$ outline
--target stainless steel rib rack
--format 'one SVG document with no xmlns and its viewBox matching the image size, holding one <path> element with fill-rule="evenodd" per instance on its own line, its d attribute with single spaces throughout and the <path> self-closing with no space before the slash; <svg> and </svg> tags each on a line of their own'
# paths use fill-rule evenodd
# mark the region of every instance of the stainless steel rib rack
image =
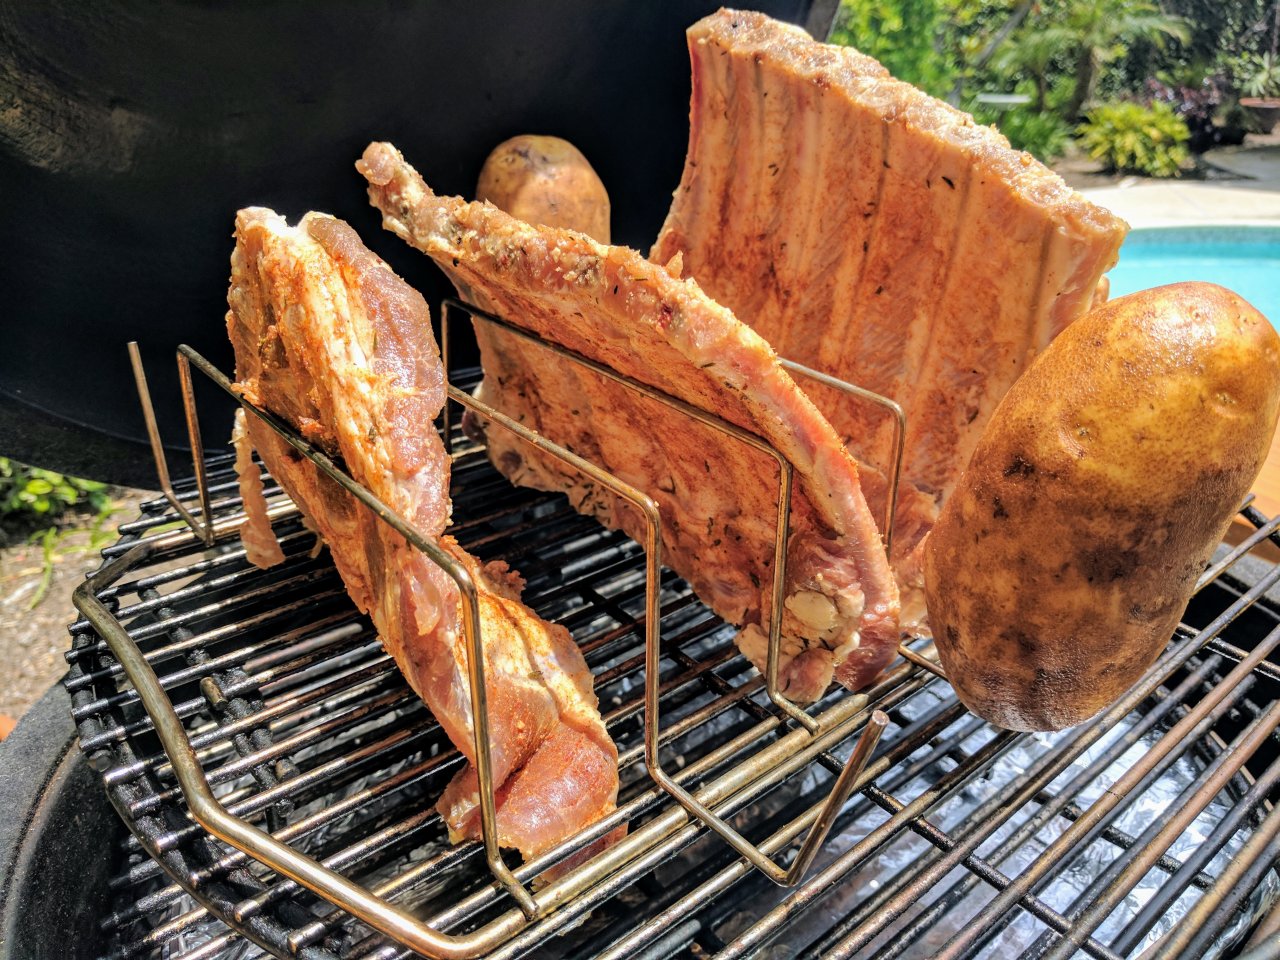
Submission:
<svg viewBox="0 0 1280 960">
<path fill-rule="evenodd" d="M 104 955 L 218 957 L 251 943 L 278 956 L 387 958 L 412 955 L 398 932 L 361 913 L 363 891 L 411 922 L 457 940 L 496 930 L 482 949 L 491 956 L 773 955 L 899 956 L 1044 955 L 1129 956 L 1151 944 L 1151 956 L 1201 956 L 1270 901 L 1280 822 L 1270 805 L 1280 769 L 1275 750 L 1278 613 L 1266 594 L 1280 579 L 1273 567 L 1247 586 L 1237 576 L 1250 549 L 1275 536 L 1277 523 L 1243 510 L 1258 531 L 1207 571 L 1186 623 L 1146 679 L 1099 721 L 1041 738 L 996 730 L 966 713 L 923 651 L 912 651 L 867 692 L 831 694 L 796 724 L 734 647 L 731 632 L 637 544 L 573 513 L 562 497 L 512 488 L 455 432 L 454 535 L 480 559 L 506 558 L 529 579 L 526 599 L 540 615 L 566 623 L 583 648 L 622 760 L 619 812 L 556 852 L 510 871 L 516 885 L 623 822 L 631 835 L 577 871 L 578 881 L 534 892 L 532 912 L 476 842 L 450 846 L 432 804 L 462 759 L 401 679 L 286 498 L 268 487 L 287 563 L 264 572 L 248 565 L 234 535 L 240 508 L 228 458 L 209 457 L 203 482 L 173 485 L 171 499 L 148 504 L 80 594 L 95 617 L 74 623 L 69 681 L 82 743 L 133 833 L 117 883 L 124 903 L 105 923 Z M 655 746 L 675 783 L 769 859 L 787 855 L 836 796 L 813 876 L 786 890 L 650 774 Z M 291 874 L 293 857 L 270 863 L 275 843 L 355 887 L 351 900 L 314 890 L 318 874 Z M 251 833 L 193 806 L 179 781 L 185 769 L 205 780 L 218 808 Z M 887 725 L 878 750 L 849 761 L 877 710 Z M 646 738 L 647 691 L 662 712 Z M 832 792 L 843 771 L 850 796 Z"/>
</svg>

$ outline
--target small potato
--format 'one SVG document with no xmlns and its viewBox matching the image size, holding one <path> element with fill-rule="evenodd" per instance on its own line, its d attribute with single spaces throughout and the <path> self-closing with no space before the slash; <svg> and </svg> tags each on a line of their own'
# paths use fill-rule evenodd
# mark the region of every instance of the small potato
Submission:
<svg viewBox="0 0 1280 960">
<path fill-rule="evenodd" d="M 1265 460 L 1275 430 L 1280 389 L 1280 339 L 1267 320 L 1240 297 L 1214 284 L 1183 282 L 1108 301 L 1072 324 L 1032 363 L 995 410 L 967 469 L 924 546 L 926 602 L 942 664 L 961 699 L 973 712 L 1000 726 L 1023 731 L 1060 729 L 1090 718 L 1123 695 L 1164 649 L 1191 596 L 1194 585 Z"/>
<path fill-rule="evenodd" d="M 523 135 L 507 140 L 490 153 L 481 171 L 476 190 L 476 199 L 490 202 L 505 212 L 532 224 L 572 229 L 584 233 L 602 243 L 610 243 L 610 202 L 603 184 L 583 154 L 568 141 L 548 136 Z"/>
</svg>

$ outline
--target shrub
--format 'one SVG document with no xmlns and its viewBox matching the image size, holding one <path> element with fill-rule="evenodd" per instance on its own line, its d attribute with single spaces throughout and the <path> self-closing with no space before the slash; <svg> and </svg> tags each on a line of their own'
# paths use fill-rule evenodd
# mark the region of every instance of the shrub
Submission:
<svg viewBox="0 0 1280 960">
<path fill-rule="evenodd" d="M 1086 121 L 1079 129 L 1081 141 L 1091 157 L 1104 163 L 1108 169 L 1120 172 L 1132 172 L 1154 177 L 1176 177 L 1189 155 L 1186 143 L 1190 135 L 1187 124 L 1177 116 L 1168 104 L 1158 102 L 1147 108 L 1135 103 L 1122 102 L 1103 106 L 1089 112 Z"/>
<path fill-rule="evenodd" d="M 109 509 L 110 499 L 106 484 L 66 476 L 55 472 L 28 466 L 0 456 L 0 521 L 24 522 L 52 519 L 71 507 L 85 506 L 97 513 Z"/>
<path fill-rule="evenodd" d="M 1237 101 L 1232 95 L 1229 82 L 1222 75 L 1210 75 L 1190 84 L 1171 84 L 1158 79 L 1148 79 L 1145 86 L 1148 102 L 1167 104 L 1187 125 L 1190 135 L 1187 145 L 1193 153 L 1202 153 L 1216 146 L 1228 144 L 1239 144 L 1247 131 L 1243 125 Z"/>
<path fill-rule="evenodd" d="M 1273 98 L 1280 97 L 1280 58 L 1272 52 L 1260 54 L 1246 54 L 1231 61 L 1228 68 L 1240 90 L 1245 96 L 1259 98 Z M 1280 18 L 1280 10 L 1276 14 Z"/>
<path fill-rule="evenodd" d="M 1015 149 L 1027 151 L 1043 162 L 1050 162 L 1063 154 L 1071 133 L 1069 125 L 1055 114 L 1023 108 L 1010 110 L 997 114 L 988 114 L 984 111 L 977 111 L 974 116 L 982 123 L 994 123 Z"/>
</svg>

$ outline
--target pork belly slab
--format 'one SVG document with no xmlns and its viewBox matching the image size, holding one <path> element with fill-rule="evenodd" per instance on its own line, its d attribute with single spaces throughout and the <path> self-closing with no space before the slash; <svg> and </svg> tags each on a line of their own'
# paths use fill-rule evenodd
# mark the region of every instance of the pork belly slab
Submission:
<svg viewBox="0 0 1280 960">
<path fill-rule="evenodd" d="M 444 375 L 425 301 L 364 246 L 345 222 L 311 212 L 294 228 L 269 210 L 250 207 L 237 215 L 227 326 L 235 351 L 239 388 L 247 399 L 280 415 L 331 455 L 340 455 L 352 476 L 466 567 L 478 586 L 500 841 L 532 858 L 615 809 L 618 785 L 617 751 L 601 720 L 587 665 L 565 628 L 542 621 L 519 601 L 520 579 L 500 563 L 483 566 L 444 534 L 450 516 L 449 462 L 433 423 L 445 399 Z M 323 537 L 353 601 L 372 616 L 383 644 L 460 751 L 474 763 L 466 648 L 458 589 L 444 571 L 287 445 L 255 417 L 249 416 L 248 434 L 271 472 Z M 479 809 L 475 771 L 470 765 L 451 782 L 438 806 L 454 838 L 479 836 Z"/>
<path fill-rule="evenodd" d="M 1035 354 L 1062 328 L 1088 309 L 1099 278 L 1115 261 L 1128 225 L 1070 190 L 1058 176 L 968 115 L 892 78 L 878 62 L 851 49 L 814 42 L 803 30 L 756 13 L 722 10 L 691 26 L 687 34 L 692 66 L 691 136 L 684 172 L 651 259 L 660 264 L 681 253 L 686 272 L 787 357 L 890 397 L 903 406 L 909 420 L 894 544 L 895 568 L 918 587 L 918 572 L 911 556 L 962 472 L 994 407 Z M 886 492 L 883 475 L 891 461 L 892 421 L 875 407 L 804 380 L 805 388 L 859 460 L 874 515 L 880 519 Z M 904 627 L 912 604 L 904 591 Z"/>
<path fill-rule="evenodd" d="M 526 224 L 489 205 L 434 195 L 391 144 L 374 143 L 358 164 L 387 228 L 430 255 L 450 276 L 464 300 L 746 429 L 774 445 L 795 467 L 783 627 L 782 683 L 789 697 L 811 702 L 835 679 L 852 688 L 863 686 L 893 657 L 898 640 L 897 593 L 876 527 L 860 491 L 857 467 L 823 417 L 783 370 L 770 346 L 689 280 L 680 280 L 628 248 L 604 246 L 577 232 Z M 764 668 L 777 505 L 778 466 L 768 455 L 534 344 L 492 335 L 487 325 L 477 322 L 488 402 L 652 495 L 660 506 L 665 559 L 723 619 L 742 626 L 738 643 L 758 668 Z M 632 507 L 545 459 L 530 458 L 490 427 L 491 457 L 514 482 L 568 493 L 576 508 L 639 539 L 644 521 Z"/>
</svg>

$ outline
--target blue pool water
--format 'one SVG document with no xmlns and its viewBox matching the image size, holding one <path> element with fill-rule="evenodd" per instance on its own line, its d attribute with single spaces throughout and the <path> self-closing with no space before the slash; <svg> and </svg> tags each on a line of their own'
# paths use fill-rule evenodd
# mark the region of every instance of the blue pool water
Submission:
<svg viewBox="0 0 1280 960">
<path fill-rule="evenodd" d="M 1245 227 L 1163 228 L 1138 229 L 1131 232 L 1122 246 L 1119 262 L 1109 273 L 1112 297 L 1151 287 L 1187 280 L 1211 281 L 1231 289 L 1248 301 L 1280 328 L 1280 227 Z"/>
</svg>

